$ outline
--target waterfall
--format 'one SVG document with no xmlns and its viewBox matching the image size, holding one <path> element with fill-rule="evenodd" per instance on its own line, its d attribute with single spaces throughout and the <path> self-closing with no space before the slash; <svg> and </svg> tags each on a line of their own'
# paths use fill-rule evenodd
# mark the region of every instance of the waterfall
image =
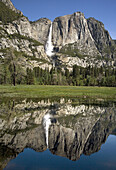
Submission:
<svg viewBox="0 0 116 170">
<path fill-rule="evenodd" d="M 54 55 L 53 51 L 52 38 L 52 22 L 50 28 L 47 42 L 45 46 L 45 50 L 47 55 L 50 56 Z"/>
<path fill-rule="evenodd" d="M 49 141 L 48 143 L 49 137 L 49 127 L 51 124 L 51 115 L 49 113 L 45 115 L 43 119 L 43 125 L 45 130 L 46 138 L 46 142 L 48 148 L 48 145 Z"/>
</svg>

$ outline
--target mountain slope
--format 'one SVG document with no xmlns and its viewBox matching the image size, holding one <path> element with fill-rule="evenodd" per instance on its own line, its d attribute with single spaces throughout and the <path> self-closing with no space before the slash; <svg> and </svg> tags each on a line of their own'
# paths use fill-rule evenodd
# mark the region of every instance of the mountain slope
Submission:
<svg viewBox="0 0 116 170">
<path fill-rule="evenodd" d="M 16 11 L 14 12 L 22 14 L 22 12 L 16 9 L 11 1 L 12 0 L 0 0 L 2 2 L 9 8 L 13 11 Z"/>
<path fill-rule="evenodd" d="M 86 19 L 83 13 L 79 12 L 75 12 L 75 13 L 71 15 L 67 15 L 55 18 L 53 22 L 46 18 L 42 18 L 34 22 L 30 22 L 27 17 L 23 16 L 23 14 L 15 8 L 10 0 L 0 0 L 0 68 L 2 74 L 3 70 L 3 66 L 9 55 L 9 48 L 13 52 L 14 50 L 14 55 L 18 54 L 23 62 L 18 63 L 24 70 L 25 74 L 26 69 L 29 68 L 32 70 L 36 67 L 44 69 L 50 70 L 54 67 L 64 72 L 68 69 L 71 73 L 75 65 L 85 68 L 94 67 L 115 68 L 116 64 L 116 44 L 114 40 L 113 41 L 109 34 L 105 29 L 103 23 L 98 21 L 93 18 Z M 46 51 L 46 44 L 50 43 L 53 46 L 53 56 L 47 56 Z M 51 25 L 52 23 L 51 38 L 50 35 L 50 31 Z M 54 72 L 52 77 L 56 77 L 55 72 Z M 24 65 L 25 67 L 21 66 Z"/>
<path fill-rule="evenodd" d="M 106 31 L 103 24 L 93 18 L 85 19 L 84 14 L 80 12 L 77 12 L 71 15 L 66 15 L 61 17 L 57 17 L 52 23 L 53 27 L 52 32 L 52 43 L 54 47 L 54 52 L 56 56 L 55 58 L 57 65 L 61 65 L 62 68 L 64 64 L 65 66 L 66 67 L 71 68 L 75 63 L 79 66 L 86 67 L 90 65 L 93 66 L 114 66 L 116 63 L 116 45 L 109 35 L 108 31 Z M 48 38 L 51 22 L 50 20 L 46 18 L 42 18 L 37 21 L 33 22 L 29 22 L 29 20 L 25 17 L 20 14 L 20 17 L 13 20 L 11 20 L 11 22 L 4 25 L 2 20 L 1 27 L 4 29 L 9 33 L 7 34 L 17 34 L 29 37 L 38 41 L 44 45 L 44 49 Z M 7 9 L 8 7 L 14 11 L 17 12 L 17 11 L 13 5 L 10 0 L 1 0 L 1 4 L 3 2 L 7 5 Z M 6 45 L 6 39 L 2 40 Z M 17 46 L 15 42 L 14 43 L 13 47 Z M 4 48 L 3 44 L 2 42 L 1 47 Z"/>
</svg>

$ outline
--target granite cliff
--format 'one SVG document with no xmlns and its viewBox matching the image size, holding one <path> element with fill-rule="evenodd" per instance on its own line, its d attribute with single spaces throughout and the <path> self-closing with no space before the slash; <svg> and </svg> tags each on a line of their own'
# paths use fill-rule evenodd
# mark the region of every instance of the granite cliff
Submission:
<svg viewBox="0 0 116 170">
<path fill-rule="evenodd" d="M 67 68 L 71 69 L 74 64 L 79 66 L 86 67 L 90 65 L 99 67 L 102 66 L 116 66 L 116 44 L 112 39 L 109 34 L 105 29 L 103 23 L 98 21 L 93 18 L 86 19 L 83 13 L 79 12 L 75 12 L 74 14 L 55 18 L 53 22 L 46 18 L 42 18 L 34 22 L 30 22 L 25 16 L 15 8 L 10 0 L 1 0 L 1 3 L 4 3 L 7 7 L 11 9 L 15 12 L 20 14 L 17 20 L 15 19 L 10 22 L 4 23 L 1 19 L 0 24 L 0 56 L 3 57 L 6 55 L 3 49 L 10 48 L 11 46 L 16 50 L 22 53 L 23 52 L 30 57 L 30 56 L 35 58 L 31 62 L 30 67 L 33 68 L 37 66 L 43 67 L 45 69 L 46 67 L 50 69 L 52 68 L 53 58 L 55 59 L 55 65 L 59 66 L 59 64 L 61 68 Z M 53 50 L 54 56 L 47 56 L 45 47 L 48 40 L 48 38 L 50 31 L 50 27 L 52 23 L 51 42 L 53 46 Z M 38 59 L 41 59 L 41 62 L 38 62 Z M 28 68 L 28 63 L 27 66 Z"/>
<path fill-rule="evenodd" d="M 23 16 L 22 12 L 16 9 L 11 1 L 12 0 L 1 0 L 1 2 L 2 2 L 12 10 L 16 12 L 17 13 L 21 13 Z"/>
</svg>

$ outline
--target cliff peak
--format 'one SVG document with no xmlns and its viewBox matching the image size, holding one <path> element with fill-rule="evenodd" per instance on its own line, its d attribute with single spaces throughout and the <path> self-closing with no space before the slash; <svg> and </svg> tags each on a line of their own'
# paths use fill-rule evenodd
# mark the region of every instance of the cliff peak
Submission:
<svg viewBox="0 0 116 170">
<path fill-rule="evenodd" d="M 23 15 L 23 13 L 15 8 L 12 2 L 10 1 L 12 0 L 0 0 L 2 2 L 8 7 L 17 13 L 19 13 Z"/>
</svg>

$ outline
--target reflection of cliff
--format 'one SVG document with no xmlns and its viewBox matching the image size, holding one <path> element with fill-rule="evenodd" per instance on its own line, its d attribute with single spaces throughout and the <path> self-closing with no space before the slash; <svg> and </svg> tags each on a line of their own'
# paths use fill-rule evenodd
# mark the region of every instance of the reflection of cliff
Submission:
<svg viewBox="0 0 116 170">
<path fill-rule="evenodd" d="M 115 108 L 107 107 L 91 106 L 79 105 L 74 107 L 70 103 L 66 103 L 56 104 L 48 102 L 27 102 L 23 101 L 21 104 L 13 103 L 12 107 L 4 106 L 6 105 L 1 105 L 0 116 L 0 166 L 5 167 L 7 163 L 12 158 L 16 157 L 16 155 L 24 150 L 24 148 L 31 148 L 38 152 L 41 152 L 47 149 L 47 145 L 51 152 L 54 154 L 66 157 L 72 160 L 76 160 L 79 159 L 80 155 L 84 153 L 84 154 L 88 155 L 97 151 L 100 149 L 102 143 L 104 143 L 110 133 L 115 133 L 116 125 L 116 117 Z M 44 115 L 51 115 L 48 119 L 44 119 L 47 117 Z M 7 152 L 7 155 L 4 154 Z"/>
<path fill-rule="evenodd" d="M 2 169 L 7 165 L 10 160 L 16 157 L 16 154 L 13 150 L 3 146 L 0 146 L 0 170 L 4 170 Z"/>
<path fill-rule="evenodd" d="M 38 152 L 44 152 L 42 151 L 46 150 L 46 146 L 45 135 L 43 127 L 40 124 L 38 127 L 21 131 L 19 132 L 15 132 L 10 134 L 4 133 L 4 134 L 0 139 L 0 153 L 1 151 L 0 158 L 0 166 L 3 165 L 1 166 L 5 165 L 4 168 L 6 165 L 7 163 L 5 162 L 9 162 L 9 160 L 14 158 L 18 154 L 24 150 L 26 148 L 31 148 Z M 5 154 L 7 150 L 7 154 L 5 156 Z"/>
<path fill-rule="evenodd" d="M 0 143 L 12 149 L 17 153 L 18 153 L 22 152 L 24 148 L 31 148 L 39 152 L 41 152 L 45 150 L 46 148 L 45 138 L 44 131 L 42 126 L 38 126 L 38 127 L 28 130 L 23 132 L 23 131 L 19 133 L 15 132 L 14 134 L 10 133 L 9 134 L 5 133 L 0 139 Z"/>
<path fill-rule="evenodd" d="M 89 155 L 93 153 L 98 151 L 100 148 L 102 143 L 105 143 L 106 140 L 110 133 L 111 134 L 116 128 L 116 110 L 114 109 L 108 109 L 106 113 L 105 111 L 105 115 L 102 115 L 100 119 L 96 124 L 92 130 L 92 132 L 86 143 L 86 145 L 85 145 L 83 153 L 87 155 Z"/>
<path fill-rule="evenodd" d="M 79 116 L 76 118 L 75 116 L 71 116 L 60 118 L 60 123 L 62 120 L 62 124 L 54 125 L 53 124 L 50 128 L 49 139 L 49 148 L 52 153 L 58 155 L 66 157 L 72 160 L 76 160 L 79 159 L 81 154 L 84 154 L 89 155 L 99 150 L 101 146 L 106 140 L 108 136 L 116 127 L 116 110 L 111 108 L 107 108 L 104 113 L 104 114 L 98 116 L 98 115 Z M 74 120 L 73 122 L 71 121 Z"/>
</svg>

